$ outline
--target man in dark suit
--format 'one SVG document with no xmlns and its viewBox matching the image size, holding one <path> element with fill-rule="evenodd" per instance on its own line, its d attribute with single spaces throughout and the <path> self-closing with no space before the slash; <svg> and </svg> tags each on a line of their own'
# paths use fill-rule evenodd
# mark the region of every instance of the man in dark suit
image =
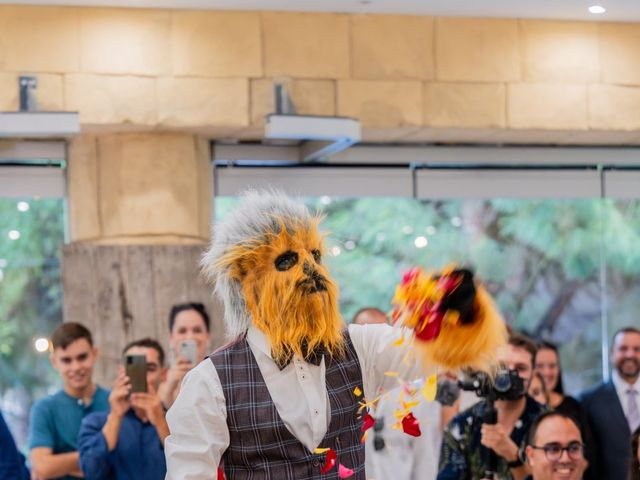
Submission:
<svg viewBox="0 0 640 480">
<path fill-rule="evenodd" d="M 598 473 L 597 478 L 604 480 L 620 480 L 625 478 L 631 453 L 630 446 L 631 433 L 640 425 L 640 329 L 628 327 L 620 330 L 613 336 L 610 358 L 611 364 L 614 368 L 611 380 L 601 384 L 584 394 L 582 398 L 583 405 L 592 430 L 594 444 L 592 449 L 595 453 L 595 467 Z"/>
</svg>

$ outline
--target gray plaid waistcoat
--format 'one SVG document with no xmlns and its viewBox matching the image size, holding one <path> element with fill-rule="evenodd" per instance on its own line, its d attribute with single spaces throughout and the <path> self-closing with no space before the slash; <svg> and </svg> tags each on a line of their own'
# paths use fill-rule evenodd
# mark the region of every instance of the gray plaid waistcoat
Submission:
<svg viewBox="0 0 640 480">
<path fill-rule="evenodd" d="M 279 415 L 270 395 L 257 363 L 245 338 L 209 356 L 219 376 L 226 402 L 227 422 L 230 435 L 230 444 L 223 456 L 224 471 L 228 480 L 260 480 L 264 479 L 281 480 L 325 480 L 338 478 L 338 466 L 326 474 L 321 474 L 320 470 L 324 463 L 324 456 L 309 452 L 305 446 L 289 432 Z M 365 480 L 364 446 L 361 442 L 361 420 L 358 414 L 358 400 L 353 391 L 357 387 L 363 390 L 362 375 L 358 359 L 347 330 L 344 330 L 346 356 L 342 359 L 329 359 L 326 355 L 326 384 L 331 410 L 331 417 L 327 432 L 318 448 L 331 448 L 336 451 L 339 463 L 354 470 L 353 480 Z"/>
</svg>

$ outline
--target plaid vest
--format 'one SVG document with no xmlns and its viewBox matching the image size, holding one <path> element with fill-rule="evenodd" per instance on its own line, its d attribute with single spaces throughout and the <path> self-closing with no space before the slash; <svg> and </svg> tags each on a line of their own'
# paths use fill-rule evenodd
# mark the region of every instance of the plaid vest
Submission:
<svg viewBox="0 0 640 480">
<path fill-rule="evenodd" d="M 284 480 L 326 480 L 338 478 L 338 466 L 325 474 L 320 473 L 325 456 L 309 452 L 303 444 L 289 432 L 279 415 L 273 402 L 254 356 L 247 341 L 243 339 L 209 356 L 219 376 L 226 402 L 227 420 L 231 443 L 223 455 L 222 461 L 227 480 L 260 479 Z M 325 355 L 326 375 L 326 386 L 331 409 L 331 417 L 327 432 L 318 448 L 331 448 L 336 451 L 339 463 L 354 470 L 353 480 L 365 480 L 364 446 L 361 442 L 361 420 L 358 414 L 358 400 L 353 391 L 357 387 L 363 390 L 362 374 L 357 356 L 349 335 L 345 329 L 346 356 L 342 359 L 330 359 Z"/>
</svg>

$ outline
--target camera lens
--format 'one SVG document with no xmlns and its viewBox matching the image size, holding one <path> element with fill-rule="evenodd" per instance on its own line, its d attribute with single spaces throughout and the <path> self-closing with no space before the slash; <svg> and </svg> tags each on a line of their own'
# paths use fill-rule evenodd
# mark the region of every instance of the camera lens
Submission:
<svg viewBox="0 0 640 480">
<path fill-rule="evenodd" d="M 494 386 L 495 390 L 503 393 L 508 391 L 511 387 L 511 379 L 508 371 L 500 371 L 496 376 Z"/>
</svg>

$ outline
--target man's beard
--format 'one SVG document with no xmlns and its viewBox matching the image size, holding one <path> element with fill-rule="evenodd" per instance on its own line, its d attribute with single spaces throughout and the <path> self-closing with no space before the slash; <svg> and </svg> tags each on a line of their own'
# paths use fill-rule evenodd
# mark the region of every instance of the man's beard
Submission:
<svg viewBox="0 0 640 480">
<path fill-rule="evenodd" d="M 637 378 L 640 373 L 640 363 L 634 358 L 629 359 L 624 359 L 620 361 L 616 364 L 616 368 L 621 377 L 625 379 L 633 379 Z M 633 364 L 633 368 L 626 368 L 626 366 Z"/>
<path fill-rule="evenodd" d="M 320 347 L 330 356 L 341 356 L 344 352 L 344 339 L 342 333 L 344 325 L 338 310 L 338 291 L 336 285 L 327 277 L 320 279 L 304 279 L 282 285 L 267 278 L 252 296 L 254 301 L 247 302 L 254 325 L 264 333 L 269 339 L 273 359 L 277 362 L 286 361 L 293 353 L 303 358 L 308 357 L 316 349 Z"/>
</svg>

